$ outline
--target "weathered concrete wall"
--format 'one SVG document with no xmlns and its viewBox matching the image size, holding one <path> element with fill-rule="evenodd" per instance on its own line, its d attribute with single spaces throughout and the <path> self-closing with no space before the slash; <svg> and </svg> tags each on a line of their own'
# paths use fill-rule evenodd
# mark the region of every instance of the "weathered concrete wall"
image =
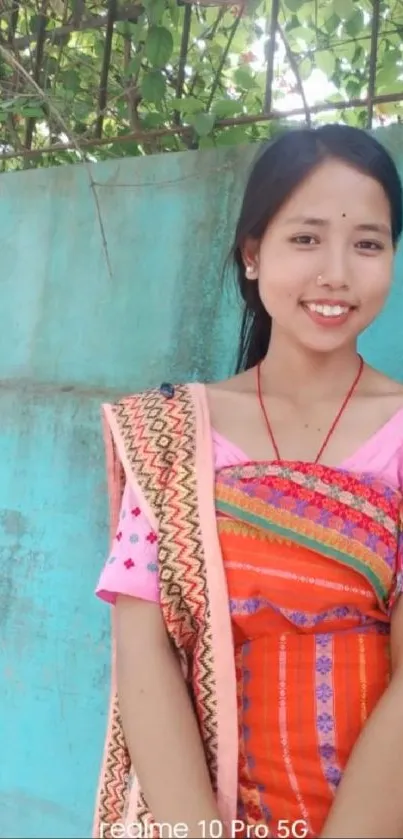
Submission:
<svg viewBox="0 0 403 839">
<path fill-rule="evenodd" d="M 81 166 L 1 176 L 0 183 L 0 665 L 2 688 L 0 698 L 0 837 L 82 837 L 90 834 L 93 804 L 104 734 L 109 685 L 109 612 L 92 595 L 107 548 L 107 515 L 99 405 L 115 393 L 133 391 L 169 380 L 224 377 L 231 370 L 237 342 L 238 309 L 229 292 L 222 295 L 220 274 L 237 209 L 244 175 L 254 150 L 250 148 L 105 163 L 89 169 Z M 403 341 L 402 329 L 403 283 L 397 280 L 389 307 L 363 342 L 369 358 L 394 375 L 402 377 Z M 397 150 L 403 133 L 389 130 L 386 140 Z M 102 237 L 106 239 L 111 273 L 108 269 Z M 399 257 L 396 275 L 401 278 L 403 263 Z M 101 231 L 94 194 L 98 199 L 102 223 Z"/>
</svg>

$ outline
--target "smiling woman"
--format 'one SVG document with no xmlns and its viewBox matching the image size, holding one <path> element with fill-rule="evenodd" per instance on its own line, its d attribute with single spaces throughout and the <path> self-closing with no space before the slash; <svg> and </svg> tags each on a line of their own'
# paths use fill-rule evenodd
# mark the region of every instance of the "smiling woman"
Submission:
<svg viewBox="0 0 403 839">
<path fill-rule="evenodd" d="M 382 309 L 390 288 L 394 255 L 402 228 L 402 190 L 394 163 L 374 138 L 356 129 L 334 125 L 314 130 L 295 131 L 265 148 L 255 163 L 245 193 L 232 250 L 245 307 L 236 375 L 223 382 L 163 386 L 104 407 L 110 484 L 112 549 L 98 584 L 97 595 L 113 605 L 115 652 L 110 720 L 96 812 L 94 836 L 127 835 L 135 823 L 145 833 L 150 823 L 181 824 L 188 836 L 402 837 L 403 831 L 401 780 L 403 677 L 403 386 L 368 366 L 357 352 L 357 339 Z"/>
</svg>

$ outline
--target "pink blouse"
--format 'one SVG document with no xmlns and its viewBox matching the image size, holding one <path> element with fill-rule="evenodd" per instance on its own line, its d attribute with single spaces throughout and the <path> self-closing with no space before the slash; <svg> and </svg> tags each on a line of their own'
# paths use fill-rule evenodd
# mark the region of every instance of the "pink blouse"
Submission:
<svg viewBox="0 0 403 839">
<path fill-rule="evenodd" d="M 95 594 L 104 601 L 114 604 L 119 593 L 159 603 L 159 595 L 157 569 L 158 547 L 158 538 L 141 508 L 134 492 L 130 485 L 126 484 L 122 500 L 119 523 L 109 556 L 100 576 Z M 374 473 L 391 486 L 403 488 L 403 409 L 401 409 L 380 429 L 349 458 L 340 467 L 347 470 Z M 246 462 L 250 459 L 239 449 L 219 434 L 213 430 L 212 435 L 216 471 L 223 467 Z"/>
</svg>

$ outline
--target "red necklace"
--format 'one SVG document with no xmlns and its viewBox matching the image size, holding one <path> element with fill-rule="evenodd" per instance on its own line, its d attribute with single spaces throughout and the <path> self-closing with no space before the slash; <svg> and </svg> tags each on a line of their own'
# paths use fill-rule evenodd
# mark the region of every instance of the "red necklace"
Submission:
<svg viewBox="0 0 403 839">
<path fill-rule="evenodd" d="M 334 421 L 314 462 L 316 464 L 318 463 L 334 431 L 346 408 L 357 386 L 362 374 L 364 366 L 363 358 L 359 355 L 360 364 L 358 372 Z M 276 455 L 277 460 L 281 461 L 281 457 L 273 433 L 263 401 L 261 389 L 261 361 L 257 367 L 257 378 L 258 396 L 261 408 L 267 427 L 268 432 Z"/>
</svg>

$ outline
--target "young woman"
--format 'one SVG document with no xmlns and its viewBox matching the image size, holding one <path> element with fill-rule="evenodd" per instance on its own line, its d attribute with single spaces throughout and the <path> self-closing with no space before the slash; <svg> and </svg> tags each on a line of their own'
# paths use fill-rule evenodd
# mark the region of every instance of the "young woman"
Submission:
<svg viewBox="0 0 403 839">
<path fill-rule="evenodd" d="M 394 254 L 402 228 L 402 189 L 393 161 L 374 138 L 357 129 L 335 125 L 291 132 L 267 147 L 256 161 L 247 186 L 232 249 L 245 308 L 237 374 L 224 383 L 163 386 L 105 407 L 113 545 L 97 589 L 98 596 L 113 605 L 114 649 L 110 719 L 94 825 L 95 836 L 168 836 L 403 837 L 403 619 L 402 590 L 403 386 L 367 365 L 357 351 L 357 339 L 382 309 L 390 289 Z"/>
</svg>

